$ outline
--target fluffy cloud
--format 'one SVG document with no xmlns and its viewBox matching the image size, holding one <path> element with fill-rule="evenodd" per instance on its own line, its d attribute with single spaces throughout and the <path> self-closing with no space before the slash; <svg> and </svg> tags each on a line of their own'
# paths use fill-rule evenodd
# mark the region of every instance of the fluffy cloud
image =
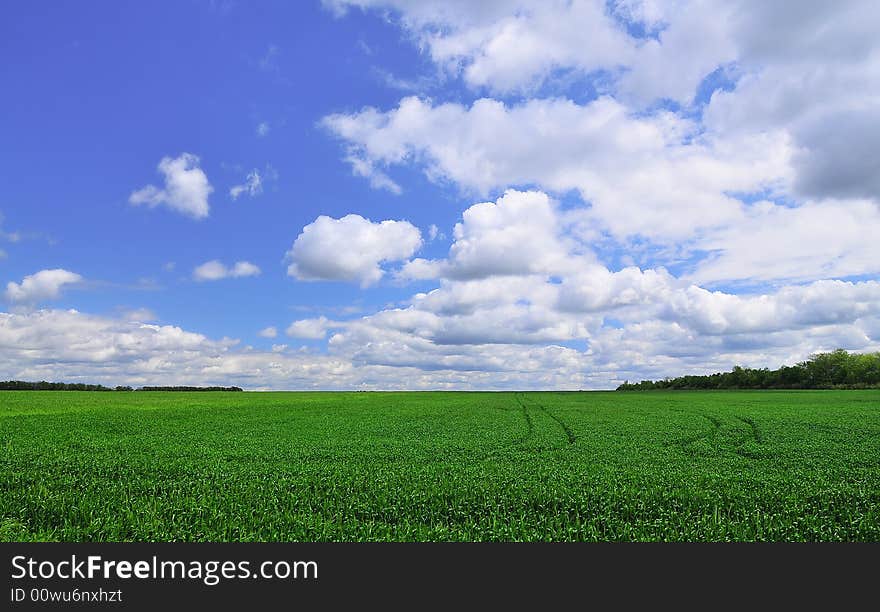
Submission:
<svg viewBox="0 0 880 612">
<path fill-rule="evenodd" d="M 33 305 L 40 302 L 58 299 L 64 286 L 81 282 L 84 278 L 78 274 L 62 269 L 41 270 L 34 274 L 26 276 L 20 283 L 9 282 L 6 289 L 5 298 L 7 302 L 20 305 Z"/>
<path fill-rule="evenodd" d="M 326 117 L 322 123 L 350 146 L 349 157 L 359 159 L 369 168 L 381 168 L 420 160 L 429 178 L 450 180 L 469 190 L 485 193 L 512 185 L 537 184 L 558 194 L 576 189 L 591 206 L 590 215 L 595 222 L 620 238 L 638 234 L 660 240 L 676 240 L 688 237 L 698 229 L 719 226 L 741 217 L 744 205 L 730 193 L 746 193 L 773 189 L 787 183 L 790 151 L 785 134 L 770 133 L 746 136 L 723 142 L 698 134 L 694 123 L 667 112 L 637 116 L 613 98 L 604 97 L 583 105 L 564 99 L 532 100 L 512 106 L 484 98 L 468 107 L 453 103 L 436 105 L 415 97 L 403 98 L 398 107 L 385 113 L 369 108 L 353 114 L 337 114 Z"/>
<path fill-rule="evenodd" d="M 441 261 L 418 259 L 407 262 L 397 276 L 404 279 L 422 279 L 437 278 L 476 279 L 499 275 L 526 275 L 540 273 L 557 273 L 582 263 L 583 257 L 572 256 L 573 249 L 562 233 L 563 228 L 554 203 L 545 193 L 510 190 L 495 202 L 486 202 L 473 205 L 463 213 L 461 222 L 456 224 L 453 231 L 454 241 L 447 260 Z"/>
<path fill-rule="evenodd" d="M 582 265 L 584 256 L 573 256 L 574 246 L 563 236 L 561 220 L 551 199 L 544 193 L 509 190 L 495 202 L 486 202 L 473 205 L 463 213 L 461 222 L 456 224 L 453 231 L 454 241 L 447 260 L 443 262 L 434 262 L 418 259 L 406 264 L 399 275 L 404 278 L 433 278 L 441 276 L 448 278 L 475 279 L 498 275 L 558 274 L 574 266 Z"/>
<path fill-rule="evenodd" d="M 460 73 L 469 85 L 501 92 L 528 90 L 540 85 L 555 69 L 573 68 L 583 73 L 625 66 L 635 51 L 637 42 L 628 35 L 616 15 L 607 11 L 602 0 L 577 0 L 570 2 L 555 0 L 520 0 L 504 2 L 428 2 L 353 0 L 326 2 L 339 12 L 351 6 L 393 8 L 403 24 L 429 52 L 431 59 L 450 73 Z"/>
<path fill-rule="evenodd" d="M 684 284 L 675 279 L 664 269 L 641 270 L 636 267 L 628 267 L 613 273 L 602 265 L 592 265 L 567 276 L 560 283 L 557 304 L 558 308 L 564 312 L 578 312 L 585 313 L 606 312 L 625 306 L 649 305 L 659 303 L 670 298 Z"/>
<path fill-rule="evenodd" d="M 396 195 L 402 194 L 402 188 L 386 174 L 382 171 L 376 168 L 375 164 L 357 153 L 357 147 L 350 147 L 349 152 L 345 159 L 351 166 L 354 175 L 365 178 L 369 181 L 370 186 L 376 189 L 385 189 Z"/>
<path fill-rule="evenodd" d="M 736 34 L 749 32 L 740 19 L 744 8 L 730 2 L 606 2 L 602 0 L 510 0 L 498 2 L 410 2 L 406 0 L 336 0 L 328 3 L 340 13 L 349 7 L 391 8 L 398 20 L 443 71 L 460 76 L 470 87 L 503 93 L 531 93 L 543 86 L 554 86 L 554 77 L 602 75 L 607 87 L 645 103 L 661 97 L 688 103 L 705 76 L 745 55 Z M 748 23 L 753 29 L 764 30 L 759 23 Z"/>
<path fill-rule="evenodd" d="M 28 313 L 0 313 L 0 377 L 101 382 L 107 384 L 237 384 L 248 388 L 307 389 L 374 388 L 462 388 L 467 389 L 606 388 L 622 381 L 690 372 L 718 371 L 737 363 L 757 367 L 797 362 L 815 351 L 844 347 L 857 350 L 880 350 L 880 282 L 823 281 L 770 294 L 738 296 L 678 284 L 660 274 L 632 270 L 593 275 L 592 294 L 603 296 L 577 311 L 560 308 L 560 285 L 538 275 L 443 281 L 438 289 L 414 296 L 408 306 L 384 310 L 354 320 L 333 322 L 323 317 L 295 321 L 288 332 L 295 337 L 319 339 L 331 328 L 335 329 L 327 343 L 327 352 L 289 352 L 281 344 L 259 352 L 226 338 L 216 340 L 176 327 L 89 315 L 74 311 L 44 310 Z M 618 322 L 609 325 L 609 314 Z"/>
<path fill-rule="evenodd" d="M 731 31 L 731 23 L 739 9 L 731 2 L 698 1 L 656 3 L 657 10 L 651 19 L 641 22 L 649 27 L 656 28 L 656 35 L 639 40 L 636 48 L 630 56 L 626 71 L 621 72 L 616 84 L 619 96 L 640 105 L 647 105 L 658 99 L 671 99 L 683 105 L 691 104 L 702 81 L 709 75 L 734 63 L 739 57 L 735 38 Z"/>
<path fill-rule="evenodd" d="M 384 274 L 382 263 L 401 261 L 410 257 L 422 246 L 421 232 L 407 221 L 391 221 L 373 222 L 358 215 L 350 214 L 338 219 L 322 216 L 303 228 L 287 255 L 289 261 L 288 274 L 300 280 L 322 280 L 355 281 L 366 287 L 378 282 Z"/>
<path fill-rule="evenodd" d="M 798 329 L 806 326 L 845 323 L 880 312 L 868 306 L 880 287 L 874 281 L 855 284 L 837 281 L 820 281 L 804 286 L 785 287 L 772 294 L 743 296 L 705 290 L 686 278 L 676 278 L 663 268 L 641 270 L 631 266 L 613 272 L 583 253 L 585 245 L 576 238 L 578 227 L 570 222 L 569 214 L 556 208 L 545 194 L 510 190 L 495 203 L 479 203 L 466 210 L 456 228 L 448 257 L 440 260 L 411 260 L 401 271 L 399 276 L 440 279 L 441 288 L 413 297 L 411 310 L 429 314 L 403 314 L 411 311 L 391 311 L 393 320 L 417 322 L 421 336 L 439 342 L 453 320 L 457 323 L 480 312 L 486 320 L 475 319 L 474 329 L 483 330 L 483 342 L 495 324 L 514 337 L 525 312 L 529 320 L 521 330 L 534 329 L 536 321 L 546 321 L 545 330 L 559 322 L 558 330 L 583 330 L 576 324 L 585 320 L 570 315 L 611 314 L 629 322 L 654 318 L 672 320 L 701 334 L 766 332 L 773 321 L 773 330 Z M 767 225 L 789 231 L 801 239 L 808 238 L 791 219 L 783 218 Z M 768 203 L 764 208 L 772 212 L 809 213 L 810 208 L 786 208 Z M 556 340 L 569 340 L 589 334 L 563 332 Z M 757 266 L 768 254 L 752 247 L 758 252 L 750 265 Z M 790 248 L 790 244 L 783 241 L 767 248 Z M 524 249 L 528 257 L 517 258 L 518 249 Z M 508 230 L 517 239 L 506 241 Z M 528 236 L 520 232 L 524 227 L 532 230 Z M 500 252 L 509 254 L 507 261 L 498 256 Z M 768 220 L 758 212 L 762 226 Z M 831 253 L 841 245 L 831 244 Z M 751 234 L 761 232 L 757 224 Z M 831 255 L 819 252 L 818 259 Z M 474 268 L 473 262 L 481 262 L 480 268 Z M 737 312 L 743 319 L 733 320 Z M 769 270 L 771 276 L 782 272 Z"/>
<path fill-rule="evenodd" d="M 297 320 L 292 323 L 286 330 L 286 334 L 291 337 L 303 339 L 321 339 L 325 338 L 329 327 L 333 327 L 336 325 L 323 316 L 317 318 Z"/>
<path fill-rule="evenodd" d="M 253 197 L 262 193 L 263 187 L 263 180 L 258 170 L 256 168 L 247 174 L 244 183 L 232 186 L 229 192 L 231 198 L 235 200 L 243 194 Z"/>
<path fill-rule="evenodd" d="M 205 173 L 199 166 L 199 157 L 189 153 L 183 153 L 178 158 L 163 157 L 158 166 L 158 170 L 164 177 L 164 187 L 160 188 L 151 184 L 132 193 L 129 198 L 129 202 L 134 205 L 146 205 L 152 208 L 161 205 L 196 219 L 208 217 L 210 209 L 208 198 L 213 189 Z"/>
<path fill-rule="evenodd" d="M 175 350 L 190 354 L 199 350 L 222 350 L 228 346 L 229 342 L 210 342 L 202 335 L 184 331 L 178 327 L 153 325 L 144 323 L 85 315 L 74 310 L 41 310 L 28 314 L 0 314 L 0 337 L 5 348 L 20 347 L 12 353 L 23 356 L 28 350 L 61 361 L 94 363 L 125 362 L 134 359 L 146 359 Z M 31 359 L 26 359 L 21 363 L 28 363 Z"/>
<path fill-rule="evenodd" d="M 196 267 L 193 271 L 193 278 L 197 281 L 213 281 L 228 278 L 236 278 L 254 276 L 261 274 L 260 268 L 254 264 L 246 261 L 240 261 L 229 267 L 218 260 L 211 260 Z"/>
</svg>

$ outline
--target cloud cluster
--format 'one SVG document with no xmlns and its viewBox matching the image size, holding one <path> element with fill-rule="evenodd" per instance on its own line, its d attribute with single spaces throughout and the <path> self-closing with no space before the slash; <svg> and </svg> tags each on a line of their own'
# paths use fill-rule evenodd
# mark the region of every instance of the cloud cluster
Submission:
<svg viewBox="0 0 880 612">
<path fill-rule="evenodd" d="M 213 190 L 204 171 L 200 167 L 199 157 L 189 153 L 183 153 L 176 158 L 163 157 L 158 164 L 158 170 L 164 177 L 164 186 L 161 188 L 151 184 L 132 193 L 128 201 L 133 205 L 146 205 L 152 208 L 162 205 L 195 219 L 202 219 L 209 215 L 210 209 L 208 198 Z"/>
<path fill-rule="evenodd" d="M 495 201 L 475 204 L 463 213 L 446 258 L 408 261 L 397 275 L 402 278 L 434 278 L 440 287 L 413 296 L 405 306 L 385 309 L 356 319 L 332 321 L 324 317 L 294 321 L 287 331 L 291 337 L 318 341 L 329 334 L 328 352 L 359 367 L 413 368 L 446 381 L 452 373 L 468 374 L 470 385 L 496 388 L 556 386 L 568 388 L 608 387 L 623 380 L 726 369 L 735 363 L 761 367 L 795 362 L 815 351 L 845 346 L 855 350 L 876 350 L 880 345 L 880 281 L 820 281 L 749 294 L 710 291 L 660 268 L 642 269 L 633 266 L 612 270 L 596 261 L 580 233 L 577 220 L 544 193 L 509 190 Z M 517 258 L 517 249 L 525 249 L 530 256 Z M 506 252 L 512 261 L 495 255 Z"/>
<path fill-rule="evenodd" d="M 776 3 L 710 0 L 674 2 L 576 0 L 569 2 L 514 0 L 481 3 L 411 2 L 404 0 L 337 0 L 324 2 L 340 15 L 353 8 L 386 11 L 442 71 L 462 78 L 478 98 L 471 103 L 439 102 L 411 95 L 389 109 L 368 108 L 325 116 L 323 125 L 343 142 L 346 162 L 375 186 L 397 186 L 392 176 L 397 166 L 416 166 L 433 182 L 456 185 L 463 193 L 490 197 L 513 186 L 534 187 L 560 197 L 574 191 L 581 197 L 580 222 L 585 236 L 606 250 L 627 251 L 642 267 L 677 266 L 687 278 L 701 283 L 799 281 L 877 274 L 880 251 L 873 237 L 880 222 L 880 187 L 874 153 L 880 146 L 880 40 L 869 26 L 877 8 L 868 0 L 850 0 L 835 4 L 811 3 L 797 12 Z M 439 273 L 435 264 L 417 260 L 405 272 L 412 278 L 432 278 Z M 598 94 L 582 100 L 585 81 Z M 480 96 L 505 94 L 505 101 Z"/>
<path fill-rule="evenodd" d="M 737 295 L 703 289 L 660 270 L 621 269 L 613 272 L 594 263 L 582 271 L 492 276 L 479 279 L 441 278 L 439 288 L 412 296 L 409 304 L 342 321 L 321 316 L 294 321 L 287 330 L 289 337 L 313 341 L 328 337 L 326 351 L 293 351 L 284 345 L 273 345 L 272 351 L 256 351 L 228 338 L 216 340 L 172 326 L 147 324 L 126 316 L 116 319 L 69 311 L 49 310 L 0 314 L 0 375 L 12 378 L 82 380 L 119 384 L 237 384 L 250 388 L 608 388 L 624 380 L 726 369 L 736 363 L 759 367 L 795 362 L 815 351 L 843 346 L 855 350 L 880 350 L 880 282 L 820 281 L 767 293 Z M 275 338 L 277 330 L 268 327 L 260 335 Z"/>
<path fill-rule="evenodd" d="M 237 384 L 251 388 L 605 388 L 633 379 L 726 369 L 736 363 L 758 367 L 796 362 L 814 351 L 844 347 L 855 350 L 880 350 L 880 281 L 823 280 L 740 294 L 709 290 L 660 268 L 606 268 L 593 254 L 575 215 L 543 192 L 509 190 L 494 201 L 476 203 L 463 212 L 445 258 L 407 261 L 396 274 L 402 278 L 420 265 L 439 286 L 413 296 L 400 306 L 384 308 L 361 317 L 333 320 L 323 315 L 293 321 L 285 331 L 290 338 L 309 341 L 308 350 L 275 343 L 269 351 L 258 351 L 227 338 L 216 340 L 172 326 L 143 323 L 144 316 L 109 318 L 58 309 L 0 314 L 0 369 L 7 377 L 83 380 L 137 384 Z M 352 215 L 341 219 L 319 218 L 299 235 L 291 266 L 322 259 L 303 255 L 310 247 L 327 244 L 362 255 L 369 265 L 353 263 L 348 269 L 323 271 L 321 277 L 358 282 L 382 277 L 381 262 L 411 258 L 421 242 L 418 230 L 406 222 L 374 222 Z M 44 271 L 9 286 L 14 295 L 56 297 L 61 286 L 80 278 L 64 271 Z M 204 279 L 249 274 L 247 261 L 229 268 L 217 261 L 200 266 Z M 271 326 L 258 335 L 274 339 L 279 331 Z M 380 250 L 391 244 L 400 249 L 392 253 Z M 317 238 L 300 240 L 315 231 Z M 326 339 L 325 348 L 312 345 Z"/>
<path fill-rule="evenodd" d="M 417 98 L 405 98 L 397 109 L 383 113 L 369 108 L 352 115 L 330 115 L 323 123 L 352 146 L 371 168 L 423 160 L 428 177 L 444 178 L 481 194 L 512 184 L 540 184 L 559 194 L 575 189 L 589 205 L 573 213 L 593 236 L 607 233 L 625 249 L 635 237 L 660 247 L 654 255 L 655 263 L 671 265 L 684 256 L 701 255 L 693 264 L 693 279 L 705 282 L 751 279 L 812 279 L 876 273 L 880 244 L 872 237 L 880 226 L 880 206 L 868 200 L 809 200 L 798 206 L 764 200 L 750 203 L 736 194 L 773 193 L 783 196 L 791 180 L 791 148 L 785 133 L 759 133 L 722 141 L 704 136 L 695 139 L 691 122 L 668 113 L 649 117 L 631 115 L 619 102 L 606 97 L 582 106 L 566 100 L 534 100 L 513 108 L 491 100 L 479 100 L 469 108 L 456 104 L 432 105 Z M 428 262 L 416 261 L 403 272 L 411 278 L 430 278 L 438 272 Z M 518 248 L 500 255 L 500 259 L 529 255 L 528 241 L 521 241 Z M 466 256 L 467 242 L 461 242 L 462 256 Z"/>
<path fill-rule="evenodd" d="M 94 382 L 111 385 L 124 383 L 134 385 L 237 385 L 250 389 L 348 389 L 453 388 L 516 384 L 517 380 L 507 375 L 491 377 L 455 371 L 427 372 L 417 368 L 400 368 L 367 364 L 356 364 L 344 357 L 286 351 L 284 345 L 276 345 L 272 351 L 260 351 L 238 346 L 236 341 L 228 339 L 217 340 L 170 325 L 154 325 L 86 314 L 73 310 L 41 310 L 28 313 L 0 313 L 0 378 L 29 380 L 62 380 L 72 382 Z"/>
<path fill-rule="evenodd" d="M 531 100 L 512 106 L 490 99 L 480 99 L 468 107 L 457 103 L 436 104 L 411 96 L 386 113 L 370 107 L 352 114 L 329 115 L 322 124 L 348 144 L 348 158 L 376 171 L 418 160 L 429 178 L 454 182 L 469 191 L 484 194 L 514 185 L 538 185 L 557 194 L 577 190 L 585 202 L 590 202 L 589 218 L 619 238 L 640 235 L 662 241 L 681 240 L 698 230 L 727 224 L 744 215 L 744 203 L 731 195 L 777 189 L 787 183 L 791 150 L 784 134 L 772 133 L 742 136 L 735 141 L 719 141 L 699 134 L 693 122 L 666 111 L 649 116 L 634 114 L 614 98 L 604 97 L 582 105 L 566 99 Z"/>
<path fill-rule="evenodd" d="M 445 334 L 455 327 L 458 336 L 465 320 L 482 342 L 491 342 L 490 334 L 524 338 L 539 330 L 548 336 L 535 335 L 535 342 L 552 337 L 557 341 L 589 338 L 589 315 L 613 316 L 632 323 L 648 320 L 670 321 L 703 335 L 718 335 L 796 330 L 816 326 L 846 324 L 880 315 L 880 282 L 817 281 L 808 285 L 784 287 L 772 293 L 748 296 L 706 290 L 685 279 L 676 278 L 663 268 L 642 270 L 633 266 L 612 271 L 582 254 L 585 246 L 577 241 L 576 228 L 566 224 L 564 212 L 553 207 L 543 193 L 509 191 L 495 203 L 476 204 L 464 212 L 447 259 L 430 262 L 415 260 L 403 268 L 404 273 L 413 264 L 429 266 L 442 283 L 439 289 L 415 296 L 410 309 L 391 311 L 380 316 L 408 323 L 406 329 L 421 329 L 420 336 L 443 342 L 451 341 Z M 511 267 L 486 265 L 478 275 L 461 274 L 460 253 L 471 251 L 475 236 L 494 236 L 496 232 L 521 225 L 536 227 L 526 248 L 549 255 L 544 265 L 536 268 L 530 257 Z M 534 212 L 542 209 L 533 200 L 543 197 L 546 230 L 534 220 Z M 510 203 L 533 203 L 519 209 Z M 491 264 L 495 259 L 489 255 L 481 260 Z M 503 210 L 505 215 L 485 214 Z"/>
<path fill-rule="evenodd" d="M 28 307 L 0 315 L 0 377 L 173 384 L 237 384 L 250 388 L 605 388 L 630 380 L 727 369 L 735 364 L 760 367 L 796 362 L 821 349 L 880 350 L 880 187 L 875 156 L 880 144 L 880 50 L 874 2 L 859 0 L 791 6 L 750 0 L 486 0 L 323 0 L 339 17 L 352 10 L 384 11 L 447 79 L 460 79 L 462 95 L 431 98 L 413 94 L 386 108 L 367 107 L 326 116 L 320 124 L 341 143 L 343 160 L 374 188 L 403 193 L 393 176 L 402 168 L 415 168 L 436 185 L 450 186 L 468 200 L 444 256 L 416 257 L 424 243 L 420 230 L 407 221 L 320 216 L 303 228 L 285 257 L 289 276 L 302 281 L 345 281 L 369 288 L 390 275 L 397 282 L 421 281 L 432 288 L 359 316 L 328 317 L 331 311 L 292 321 L 285 331 L 291 342 L 263 351 L 173 327 L 58 310 L 29 310 L 82 278 L 64 270 L 46 270 L 7 285 L 6 302 Z M 162 205 L 197 219 L 208 216 L 211 187 L 197 157 L 186 153 L 158 164 L 165 183 L 132 192 L 131 204 Z M 243 260 L 229 267 L 216 259 L 195 268 L 196 281 L 259 274 L 259 268 Z M 232 198 L 258 194 L 268 176 L 255 170 L 229 191 Z M 280 329 L 267 327 L 258 336 L 276 339 Z M 430 243 L 441 236 L 434 225 L 426 232 Z M 432 77 L 424 74 L 411 81 L 418 88 Z"/>
<path fill-rule="evenodd" d="M 794 11 L 788 5 L 747 0 L 688 0 L 661 2 L 650 0 L 501 0 L 484 2 L 437 0 L 323 0 L 340 17 L 351 8 L 387 11 L 437 66 L 451 75 L 460 75 L 468 86 L 493 92 L 532 94 L 574 72 L 576 76 L 603 75 L 605 87 L 621 97 L 633 97 L 645 103 L 664 98 L 689 103 L 703 80 L 718 69 L 733 66 L 741 72 L 758 72 L 769 66 L 787 66 L 799 70 L 812 65 L 822 72 L 829 65 L 860 67 L 867 60 L 873 67 L 878 44 L 871 25 L 876 7 L 870 0 L 846 0 L 836 3 L 811 2 Z M 794 73 L 783 87 L 791 86 L 801 74 Z"/>
</svg>

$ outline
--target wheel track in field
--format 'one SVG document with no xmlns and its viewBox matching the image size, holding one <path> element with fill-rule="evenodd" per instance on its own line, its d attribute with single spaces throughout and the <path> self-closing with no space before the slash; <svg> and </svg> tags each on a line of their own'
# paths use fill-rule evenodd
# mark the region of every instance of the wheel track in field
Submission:
<svg viewBox="0 0 880 612">
<path fill-rule="evenodd" d="M 520 407 L 527 426 L 527 434 L 515 442 L 515 444 L 521 444 L 534 437 L 535 431 L 534 424 L 525 404 L 518 395 L 514 395 L 515 398 Z"/>
<path fill-rule="evenodd" d="M 737 443 L 734 452 L 743 457 L 749 459 L 757 459 L 761 457 L 743 446 L 751 440 L 758 444 L 763 443 L 763 435 L 760 429 L 753 419 L 749 417 L 741 417 L 737 416 L 736 418 L 750 427 L 750 432 L 741 440 Z"/>
<path fill-rule="evenodd" d="M 741 456 L 752 459 L 758 458 L 754 453 L 743 447 L 748 441 L 753 441 L 758 444 L 763 443 L 764 438 L 760 428 L 754 420 L 749 417 L 741 417 L 737 416 L 736 419 L 749 427 L 748 433 L 734 444 L 732 449 L 728 448 L 730 450 Z M 717 417 L 712 415 L 702 414 L 701 416 L 710 422 L 713 426 L 710 430 L 672 442 L 666 444 L 666 446 L 677 446 L 684 450 L 693 444 L 701 440 L 712 440 L 716 438 L 723 424 L 721 420 Z"/>
<path fill-rule="evenodd" d="M 562 429 L 566 436 L 569 445 L 573 445 L 577 440 L 576 436 L 567 423 L 566 423 L 543 405 L 531 399 L 529 401 L 540 410 L 556 422 Z M 517 397 L 518 402 L 523 406 L 524 413 L 527 414 L 527 410 L 523 401 L 520 397 Z"/>
<path fill-rule="evenodd" d="M 722 425 L 721 419 L 711 415 L 701 414 L 701 416 L 710 422 L 713 427 L 708 431 L 704 432 L 675 441 L 667 443 L 666 446 L 678 446 L 683 449 L 701 440 L 705 440 L 715 438 Z"/>
<path fill-rule="evenodd" d="M 760 429 L 753 419 L 749 417 L 735 417 L 740 421 L 746 424 L 750 427 L 751 431 L 751 437 L 759 444 L 763 442 L 763 435 Z M 748 438 L 739 444 L 742 445 Z"/>
<path fill-rule="evenodd" d="M 527 407 L 519 398 L 517 394 L 513 394 L 516 400 L 526 425 L 526 432 L 520 437 L 502 444 L 495 448 L 479 456 L 479 459 L 484 460 L 501 455 L 510 449 L 514 447 L 522 445 L 535 436 L 535 429 L 533 421 Z M 507 408 L 497 408 L 503 411 L 511 411 Z"/>
</svg>

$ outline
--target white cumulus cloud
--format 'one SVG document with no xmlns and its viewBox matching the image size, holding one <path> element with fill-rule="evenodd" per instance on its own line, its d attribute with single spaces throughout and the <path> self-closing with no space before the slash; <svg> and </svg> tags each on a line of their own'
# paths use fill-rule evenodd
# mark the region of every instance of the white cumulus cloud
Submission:
<svg viewBox="0 0 880 612">
<path fill-rule="evenodd" d="M 328 328 L 336 325 L 333 322 L 328 320 L 326 317 L 322 316 L 317 318 L 305 319 L 295 321 L 286 329 L 286 334 L 291 337 L 303 339 L 321 339 L 326 337 Z"/>
<path fill-rule="evenodd" d="M 385 273 L 381 264 L 409 259 L 422 245 L 421 233 L 418 228 L 406 221 L 387 220 L 380 222 L 375 222 L 355 214 L 350 214 L 338 219 L 321 215 L 313 222 L 305 226 L 287 254 L 289 275 L 300 280 L 330 280 L 359 282 L 364 288 L 379 281 Z"/>
<path fill-rule="evenodd" d="M 576 253 L 575 244 L 563 233 L 563 221 L 556 209 L 556 204 L 544 192 L 509 190 L 495 201 L 475 204 L 463 212 L 462 219 L 453 229 L 454 242 L 445 261 L 435 261 L 416 259 L 406 263 L 397 276 L 404 279 L 424 279 L 441 277 L 463 279 L 475 279 L 498 275 L 558 274 L 565 270 L 592 260 L 592 256 Z"/>
<path fill-rule="evenodd" d="M 183 153 L 177 158 L 163 157 L 158 166 L 158 170 L 164 177 L 164 186 L 160 188 L 151 184 L 132 193 L 129 198 L 129 202 L 134 205 L 146 205 L 152 208 L 161 205 L 196 219 L 206 218 L 210 211 L 208 198 L 213 190 L 204 171 L 199 167 L 200 161 L 198 157 L 189 153 Z"/>
<path fill-rule="evenodd" d="M 49 300 L 54 300 L 59 298 L 62 290 L 65 286 L 81 282 L 83 277 L 73 272 L 61 268 L 43 270 L 31 275 L 25 276 L 21 283 L 11 282 L 7 284 L 5 295 L 7 302 L 23 305 L 30 305 Z"/>
</svg>

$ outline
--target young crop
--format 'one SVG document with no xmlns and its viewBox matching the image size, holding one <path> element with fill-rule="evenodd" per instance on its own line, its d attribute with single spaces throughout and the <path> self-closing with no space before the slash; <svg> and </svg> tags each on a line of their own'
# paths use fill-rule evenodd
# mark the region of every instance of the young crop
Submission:
<svg viewBox="0 0 880 612">
<path fill-rule="evenodd" d="M 180 393 L 21 392 L 0 392 L 0 540 L 125 541 L 599 540 L 880 540 L 880 395 L 875 391 L 831 391 L 568 393 Z"/>
</svg>

